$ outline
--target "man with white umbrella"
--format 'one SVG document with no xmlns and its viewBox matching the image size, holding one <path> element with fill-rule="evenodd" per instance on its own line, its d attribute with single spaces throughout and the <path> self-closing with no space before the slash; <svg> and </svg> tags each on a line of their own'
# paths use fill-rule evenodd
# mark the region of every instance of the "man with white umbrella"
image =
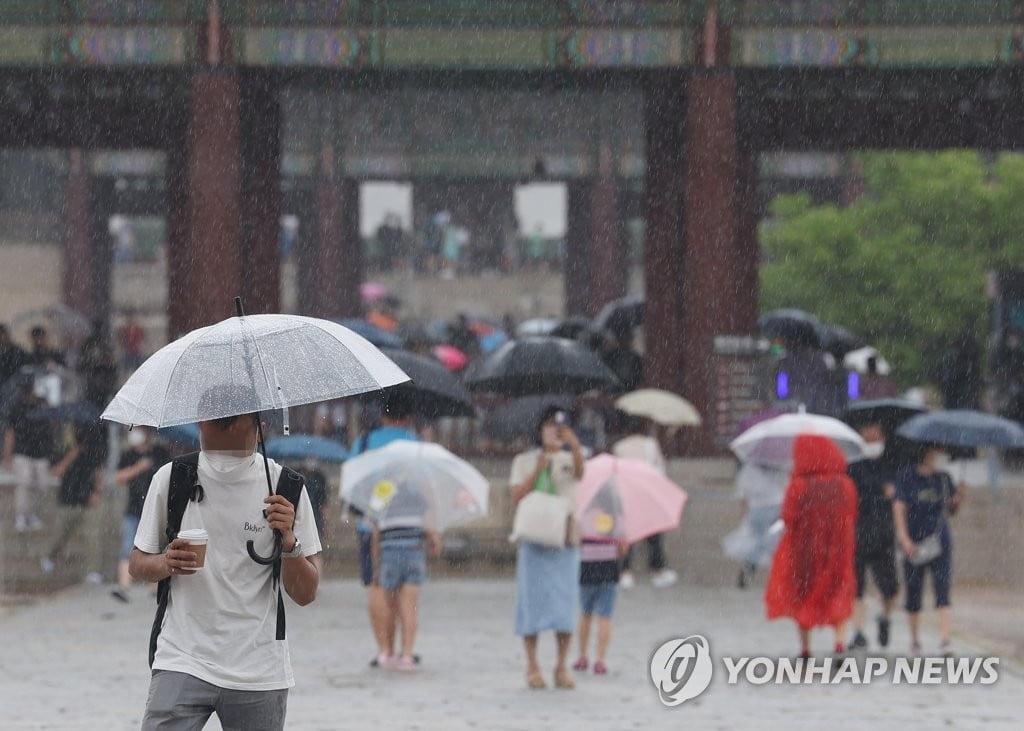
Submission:
<svg viewBox="0 0 1024 731">
<path fill-rule="evenodd" d="M 270 567 L 255 562 L 239 548 L 251 539 L 266 554 L 279 530 L 282 539 L 281 586 L 298 605 L 307 605 L 316 598 L 321 568 L 321 548 L 308 495 L 303 486 L 297 506 L 279 494 L 267 495 L 264 466 L 256 453 L 258 413 L 200 421 L 201 447 L 195 474 L 201 487 L 198 499 L 189 502 L 181 519 L 182 529 L 204 529 L 209 536 L 204 565 L 198 565 L 196 548 L 182 536 L 168 542 L 165 537 L 172 464 L 157 471 L 146 499 L 130 562 L 132 577 L 155 583 L 170 577 L 173 596 L 157 640 L 150 691 L 142 728 L 200 728 L 214 711 L 224 727 L 283 730 L 289 688 L 295 684 L 286 643 L 275 639 L 276 593 Z M 283 468 L 270 461 L 271 476 L 276 479 Z"/>
</svg>

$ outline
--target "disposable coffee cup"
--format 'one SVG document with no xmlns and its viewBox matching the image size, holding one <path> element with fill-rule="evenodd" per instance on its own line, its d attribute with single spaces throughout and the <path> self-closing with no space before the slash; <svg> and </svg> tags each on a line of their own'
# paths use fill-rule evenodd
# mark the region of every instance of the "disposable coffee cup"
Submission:
<svg viewBox="0 0 1024 731">
<path fill-rule="evenodd" d="M 208 534 L 206 530 L 202 529 L 191 529 L 179 532 L 178 537 L 185 540 L 189 543 L 190 547 L 196 554 L 196 562 L 195 571 L 204 567 L 208 540 Z"/>
</svg>

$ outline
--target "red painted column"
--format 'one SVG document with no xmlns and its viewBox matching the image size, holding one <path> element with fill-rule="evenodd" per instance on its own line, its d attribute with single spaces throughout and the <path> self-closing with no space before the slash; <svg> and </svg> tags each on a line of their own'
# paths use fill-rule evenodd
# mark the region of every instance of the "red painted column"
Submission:
<svg viewBox="0 0 1024 731">
<path fill-rule="evenodd" d="M 185 291 L 170 292 L 171 297 L 182 297 L 181 322 L 172 324 L 179 331 L 186 331 L 222 320 L 234 314 L 233 297 L 244 293 L 241 286 L 242 264 L 240 215 L 241 203 L 240 91 L 238 78 L 234 73 L 200 70 L 193 75 L 187 135 L 187 233 L 184 250 L 177 262 L 183 268 L 173 280 L 185 284 Z"/>
<path fill-rule="evenodd" d="M 69 307 L 88 316 L 92 313 L 93 299 L 91 274 L 92 264 L 92 235 L 88 171 L 85 164 L 85 153 L 78 148 L 68 151 L 68 174 L 65 187 L 64 217 L 64 251 L 62 281 L 63 301 Z"/>
<path fill-rule="evenodd" d="M 682 77 L 674 76 L 651 80 L 645 90 L 645 113 L 647 169 L 644 189 L 646 230 L 644 246 L 645 316 L 645 381 L 649 387 L 660 388 L 685 395 L 681 366 L 684 359 L 684 346 L 680 324 L 683 317 L 683 281 L 685 173 L 684 146 L 685 103 Z"/>
<path fill-rule="evenodd" d="M 759 186 L 760 180 L 759 155 L 755 152 L 741 145 L 738 156 L 738 182 L 736 248 L 736 289 L 737 297 L 733 328 L 736 334 L 753 334 L 757 332 L 757 322 L 759 315 L 759 280 L 760 258 L 759 228 L 762 216 L 762 204 Z"/>
<path fill-rule="evenodd" d="M 241 132 L 241 190 L 242 292 L 247 311 L 251 313 L 280 312 L 280 272 L 281 268 L 279 248 L 281 207 L 280 161 L 281 153 L 281 115 L 275 88 L 263 79 L 253 79 L 242 87 Z"/>
<path fill-rule="evenodd" d="M 323 318 L 358 317 L 361 313 L 360 285 L 364 277 L 364 257 L 358 222 L 359 182 L 349 178 L 335 179 L 333 164 L 324 164 L 317 194 L 317 225 L 314 260 L 317 264 L 316 289 L 314 296 L 315 315 Z M 325 160 L 333 155 L 328 149 L 324 154 Z"/>
<path fill-rule="evenodd" d="M 611 146 L 601 142 L 598 153 L 598 174 L 592 185 L 590 201 L 591 219 L 591 246 L 590 291 L 586 303 L 586 315 L 594 317 L 607 302 L 625 295 L 628 275 L 628 258 L 623 245 L 622 228 L 619 212 L 617 182 L 614 172 Z"/>
<path fill-rule="evenodd" d="M 685 350 L 683 381 L 685 394 L 705 417 L 705 427 L 692 433 L 691 452 L 708 453 L 712 451 L 711 431 L 714 387 L 713 382 L 713 339 L 715 335 L 734 333 L 739 325 L 737 302 L 751 293 L 741 291 L 736 262 L 738 152 L 737 145 L 735 77 L 730 73 L 710 71 L 691 76 L 686 114 L 686 150 L 688 177 L 685 199 L 686 231 L 682 327 Z"/>
<path fill-rule="evenodd" d="M 590 311 L 588 305 L 591 287 L 591 263 L 589 253 L 591 234 L 591 183 L 583 178 L 567 182 L 567 224 L 563 270 L 565 314 L 569 316 L 588 316 Z"/>
</svg>

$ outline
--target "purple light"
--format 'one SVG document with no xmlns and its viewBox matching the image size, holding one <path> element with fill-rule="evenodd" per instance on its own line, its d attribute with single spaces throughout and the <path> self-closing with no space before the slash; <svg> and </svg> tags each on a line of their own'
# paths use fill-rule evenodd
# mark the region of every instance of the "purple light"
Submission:
<svg viewBox="0 0 1024 731">
<path fill-rule="evenodd" d="M 860 395 L 859 382 L 859 373 L 855 372 L 849 372 L 847 380 L 847 388 L 848 398 L 851 400 L 859 399 Z"/>
<path fill-rule="evenodd" d="M 789 396 L 789 392 L 788 373 L 784 371 L 778 371 L 776 378 L 776 395 L 779 400 L 786 400 Z"/>
</svg>

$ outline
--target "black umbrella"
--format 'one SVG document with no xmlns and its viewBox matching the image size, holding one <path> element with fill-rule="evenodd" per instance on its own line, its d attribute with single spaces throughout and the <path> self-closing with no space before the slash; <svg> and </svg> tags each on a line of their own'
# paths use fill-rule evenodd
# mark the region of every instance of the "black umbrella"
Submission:
<svg viewBox="0 0 1024 731">
<path fill-rule="evenodd" d="M 79 424 L 99 423 L 101 412 L 100 408 L 88 401 L 80 401 L 73 403 L 37 409 L 28 414 L 27 418 L 35 421 L 64 422 Z"/>
<path fill-rule="evenodd" d="M 466 376 L 466 382 L 470 390 L 496 392 L 516 396 L 550 393 L 582 393 L 590 390 L 611 388 L 618 384 L 618 379 L 596 354 L 576 341 L 550 336 L 537 336 L 506 343 L 482 360 L 472 364 Z"/>
<path fill-rule="evenodd" d="M 862 337 L 845 327 L 837 325 L 823 325 L 820 334 L 823 349 L 834 355 L 841 360 L 847 353 L 868 345 Z"/>
<path fill-rule="evenodd" d="M 1024 429 L 1014 421 L 982 412 L 971 410 L 951 410 L 917 415 L 897 429 L 897 434 L 910 440 L 947 446 L 972 448 L 979 447 L 1019 448 L 1024 447 Z"/>
<path fill-rule="evenodd" d="M 877 423 L 891 431 L 909 419 L 929 410 L 926 406 L 918 402 L 899 398 L 884 398 L 852 402 L 843 413 L 843 420 L 854 426 Z"/>
<path fill-rule="evenodd" d="M 553 336 L 571 339 L 577 339 L 580 334 L 589 332 L 591 329 L 591 322 L 586 318 L 578 316 L 571 316 L 561 321 L 548 333 Z"/>
<path fill-rule="evenodd" d="M 593 328 L 598 331 L 608 330 L 614 333 L 626 332 L 644 323 L 645 309 L 645 298 L 641 295 L 630 295 L 608 302 L 593 320 Z"/>
<path fill-rule="evenodd" d="M 406 351 L 384 348 L 383 352 L 410 377 L 411 382 L 402 384 L 386 389 L 382 392 L 387 399 L 396 398 L 409 405 L 412 411 L 428 418 L 470 416 L 475 414 L 470 394 L 454 376 L 435 360 Z"/>
<path fill-rule="evenodd" d="M 813 315 L 802 310 L 790 308 L 775 310 L 764 315 L 758 320 L 759 328 L 764 335 L 781 339 L 791 346 L 805 346 L 817 348 L 822 347 L 822 334 L 824 327 L 820 321 Z"/>
<path fill-rule="evenodd" d="M 553 407 L 568 412 L 572 410 L 574 397 L 566 394 L 542 394 L 544 395 L 525 396 L 496 407 L 485 418 L 483 426 L 484 433 L 490 438 L 502 440 L 512 440 L 533 435 L 544 412 Z"/>
</svg>

